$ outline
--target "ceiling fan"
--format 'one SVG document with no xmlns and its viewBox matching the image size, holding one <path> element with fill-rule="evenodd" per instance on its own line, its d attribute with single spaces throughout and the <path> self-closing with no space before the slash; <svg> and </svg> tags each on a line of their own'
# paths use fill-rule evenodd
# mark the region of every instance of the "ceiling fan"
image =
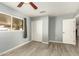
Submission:
<svg viewBox="0 0 79 59">
<path fill-rule="evenodd" d="M 39 8 L 32 2 L 29 2 L 30 6 L 34 9 L 35 9 L 35 10 Z M 23 7 L 21 6 L 25 3 L 24 2 L 20 2 L 17 7 L 20 7 L 18 8 Z"/>
</svg>

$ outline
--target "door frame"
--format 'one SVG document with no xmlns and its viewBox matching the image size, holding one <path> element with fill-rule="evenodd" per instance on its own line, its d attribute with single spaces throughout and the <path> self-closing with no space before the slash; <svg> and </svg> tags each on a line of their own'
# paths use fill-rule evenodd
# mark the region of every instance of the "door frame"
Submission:
<svg viewBox="0 0 79 59">
<path fill-rule="evenodd" d="M 74 18 L 72 18 L 69 20 L 73 19 L 75 20 L 75 40 L 74 38 L 75 43 L 74 44 L 70 43 L 66 43 L 67 44 L 77 45 L 76 44 L 76 19 Z M 62 39 L 63 37 L 63 27 L 64 26 L 62 26 Z M 69 19 L 65 19 L 62 21 L 62 24 L 63 25 L 63 22 L 64 20 L 68 20 Z M 64 41 L 64 39 L 63 39 L 63 43 L 65 43 Z"/>
<path fill-rule="evenodd" d="M 39 20 L 42 21 L 42 23 L 43 23 L 43 21 L 39 19 L 39 20 L 36 20 L 36 19 L 32 21 L 31 21 L 31 41 L 38 41 L 38 42 L 42 42 L 43 38 L 42 37 L 43 37 L 43 34 L 41 34 L 41 40 L 35 40 L 33 39 L 34 38 L 33 35 L 34 35 L 34 32 L 33 32 L 33 25 L 32 26 L 33 22 L 39 22 Z M 39 24 L 43 26 L 43 24 Z M 43 31 L 43 27 L 42 27 L 42 31 Z M 36 24 L 38 24 L 36 23 Z M 42 33 L 43 33 L 43 32 Z"/>
</svg>

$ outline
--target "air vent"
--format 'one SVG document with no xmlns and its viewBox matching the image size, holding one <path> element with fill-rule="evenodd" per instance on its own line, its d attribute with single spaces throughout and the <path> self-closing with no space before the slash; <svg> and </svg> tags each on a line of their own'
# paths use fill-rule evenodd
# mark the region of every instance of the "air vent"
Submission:
<svg viewBox="0 0 79 59">
<path fill-rule="evenodd" d="M 46 11 L 40 11 L 40 13 L 46 13 Z"/>
</svg>

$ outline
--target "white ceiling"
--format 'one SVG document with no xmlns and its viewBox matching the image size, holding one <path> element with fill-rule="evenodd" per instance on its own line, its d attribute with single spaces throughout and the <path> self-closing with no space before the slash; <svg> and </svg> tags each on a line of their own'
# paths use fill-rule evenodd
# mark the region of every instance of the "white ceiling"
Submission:
<svg viewBox="0 0 79 59">
<path fill-rule="evenodd" d="M 42 16 L 47 15 L 52 16 L 56 16 L 68 14 L 72 14 L 76 13 L 79 9 L 79 3 L 77 2 L 34 2 L 38 7 L 37 11 L 36 9 L 35 11 L 28 3 L 24 4 L 21 8 L 19 8 L 16 6 L 20 3 L 18 2 L 1 2 L 4 4 L 8 6 L 21 12 L 27 16 L 32 16 L 30 17 L 37 16 Z M 40 13 L 40 11 L 47 11 L 44 13 Z"/>
</svg>

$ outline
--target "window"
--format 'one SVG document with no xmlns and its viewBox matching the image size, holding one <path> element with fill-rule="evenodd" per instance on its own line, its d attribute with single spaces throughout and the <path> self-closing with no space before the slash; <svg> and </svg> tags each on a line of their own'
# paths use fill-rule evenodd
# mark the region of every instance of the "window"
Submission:
<svg viewBox="0 0 79 59">
<path fill-rule="evenodd" d="M 0 14 L 0 30 L 10 30 L 11 28 L 11 17 L 3 14 Z"/>
<path fill-rule="evenodd" d="M 13 16 L 12 28 L 12 30 L 23 30 L 23 21 L 21 19 L 15 18 Z"/>
<path fill-rule="evenodd" d="M 0 31 L 4 31 L 15 30 L 23 30 L 23 20 L 13 17 L 12 18 L 11 20 L 11 16 L 10 16 L 3 14 L 0 13 Z"/>
</svg>

